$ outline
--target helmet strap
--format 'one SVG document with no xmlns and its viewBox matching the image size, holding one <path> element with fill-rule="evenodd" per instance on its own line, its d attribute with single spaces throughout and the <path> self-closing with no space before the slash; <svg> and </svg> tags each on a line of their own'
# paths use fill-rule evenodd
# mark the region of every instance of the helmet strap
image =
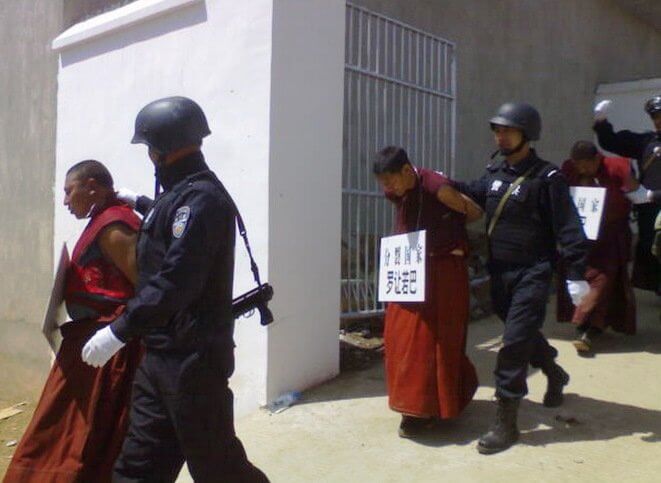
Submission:
<svg viewBox="0 0 661 483">
<path fill-rule="evenodd" d="M 166 154 L 162 153 L 159 153 L 158 158 L 155 163 L 155 185 L 154 192 L 156 198 L 160 194 L 161 186 L 161 175 L 166 166 Z"/>
</svg>

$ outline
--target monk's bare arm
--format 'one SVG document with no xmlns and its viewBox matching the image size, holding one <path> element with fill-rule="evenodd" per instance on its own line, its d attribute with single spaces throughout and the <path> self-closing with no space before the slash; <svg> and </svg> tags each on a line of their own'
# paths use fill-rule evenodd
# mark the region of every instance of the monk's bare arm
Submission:
<svg viewBox="0 0 661 483">
<path fill-rule="evenodd" d="M 122 223 L 115 223 L 106 227 L 101 233 L 99 237 L 99 245 L 104 256 L 116 266 L 129 280 L 135 286 L 138 277 L 136 259 L 137 234 Z"/>
<path fill-rule="evenodd" d="M 451 209 L 465 215 L 468 223 L 470 223 L 480 219 L 483 214 L 482 210 L 477 203 L 467 196 L 460 193 L 455 189 L 448 185 L 444 185 L 437 191 L 437 199 Z"/>
</svg>

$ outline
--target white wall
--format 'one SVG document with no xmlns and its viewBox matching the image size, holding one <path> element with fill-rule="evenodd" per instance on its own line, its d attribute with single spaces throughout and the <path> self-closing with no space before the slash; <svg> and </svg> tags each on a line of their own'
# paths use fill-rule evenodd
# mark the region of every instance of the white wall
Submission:
<svg viewBox="0 0 661 483">
<path fill-rule="evenodd" d="M 267 394 L 270 399 L 286 391 L 308 387 L 336 375 L 339 370 L 339 345 L 341 194 L 345 2 L 341 0 L 275 0 L 274 4 L 272 57 L 270 179 L 269 271 L 276 293 L 273 306 L 279 320 L 269 329 Z"/>
<path fill-rule="evenodd" d="M 142 106 L 159 97 L 182 94 L 198 101 L 207 114 L 212 132 L 202 147 L 209 164 L 228 187 L 243 214 L 262 277 L 274 284 L 275 298 L 272 307 L 276 320 L 267 330 L 260 326 L 257 317 L 236 322 L 236 371 L 230 382 L 235 394 L 236 414 L 244 414 L 285 391 L 303 389 L 338 374 L 338 355 L 342 126 L 344 39 L 344 2 L 338 0 L 141 0 L 73 27 L 55 40 L 54 46 L 61 49 L 58 101 L 55 237 L 55 252 L 64 240 L 75 241 L 84 224 L 73 219 L 61 204 L 64 176 L 69 166 L 83 159 L 95 158 L 107 164 L 117 184 L 146 194 L 153 191 L 153 170 L 144 146 L 130 145 L 135 116 Z M 254 286 L 241 240 L 237 237 L 236 295 Z M 146 13 L 168 7 L 157 15 Z"/>
<path fill-rule="evenodd" d="M 609 99 L 613 101 L 607 117 L 616 131 L 627 129 L 636 132 L 648 131 L 654 129 L 650 118 L 643 109 L 646 101 L 655 95 L 661 95 L 661 78 L 625 82 L 600 84 L 595 95 L 595 104 L 602 100 Z"/>
<path fill-rule="evenodd" d="M 209 165 L 225 183 L 243 214 L 256 258 L 264 278 L 268 279 L 268 242 L 269 106 L 272 8 L 270 0 L 208 0 L 114 31 L 92 40 L 72 45 L 61 51 L 59 79 L 55 227 L 55 252 L 64 240 L 75 240 L 84 223 L 75 221 L 61 204 L 63 181 L 67 168 L 81 159 L 95 158 L 107 164 L 115 179 L 116 184 L 149 194 L 153 193 L 153 169 L 143 145 L 130 145 L 135 116 L 142 106 L 157 98 L 173 95 L 185 95 L 197 101 L 206 112 L 212 133 L 205 141 L 203 149 Z M 265 401 L 266 359 L 266 332 L 255 318 L 237 320 L 236 341 L 236 373 L 230 381 L 235 393 L 238 414 L 250 411 Z M 235 294 L 250 288 L 254 284 L 241 239 L 237 235 L 237 258 Z"/>
</svg>

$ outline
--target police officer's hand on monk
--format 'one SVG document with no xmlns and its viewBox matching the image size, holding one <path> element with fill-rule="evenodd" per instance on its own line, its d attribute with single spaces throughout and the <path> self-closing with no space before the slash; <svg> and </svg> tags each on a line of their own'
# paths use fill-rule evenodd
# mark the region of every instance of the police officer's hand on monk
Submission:
<svg viewBox="0 0 661 483">
<path fill-rule="evenodd" d="M 96 367 L 101 367 L 107 363 L 109 359 L 126 344 L 116 337 L 108 325 L 95 333 L 95 335 L 86 343 L 81 352 L 82 360 L 89 365 Z"/>
<path fill-rule="evenodd" d="M 137 203 L 138 197 L 139 195 L 135 192 L 129 189 L 125 188 L 120 188 L 116 191 L 116 195 L 119 200 L 125 203 L 130 207 L 135 208 Z"/>
</svg>

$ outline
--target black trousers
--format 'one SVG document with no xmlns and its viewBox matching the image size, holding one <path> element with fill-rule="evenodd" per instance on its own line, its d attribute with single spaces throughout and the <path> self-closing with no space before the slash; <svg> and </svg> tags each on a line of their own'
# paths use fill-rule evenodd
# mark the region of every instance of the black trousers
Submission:
<svg viewBox="0 0 661 483">
<path fill-rule="evenodd" d="M 526 381 L 528 366 L 540 368 L 545 372 L 553 365 L 558 353 L 548 342 L 541 331 L 545 316 L 552 275 L 552 268 L 550 262 L 540 262 L 531 266 L 520 266 L 492 261 L 490 264 L 492 301 L 497 315 L 504 321 L 503 345 L 498 354 L 495 372 L 496 396 L 507 398 L 523 398 L 528 392 Z"/>
<path fill-rule="evenodd" d="M 243 447 L 235 433 L 233 419 L 233 395 L 228 386 L 228 379 L 233 370 L 233 352 L 231 347 L 222 353 L 209 357 L 198 354 L 173 354 L 148 350 L 136 373 L 133 389 L 129 428 L 119 457 L 114 467 L 113 482 L 174 482 L 185 460 L 193 480 L 200 483 L 213 482 L 268 482 L 266 476 L 248 461 Z"/>
<path fill-rule="evenodd" d="M 661 264 L 657 258 L 651 253 L 651 249 L 654 242 L 655 234 L 654 226 L 656 218 L 660 208 L 658 204 L 651 203 L 636 205 L 639 232 L 638 237 L 638 241 L 635 250 L 635 254 L 632 277 L 632 283 L 634 287 L 642 289 L 656 292 L 661 295 Z"/>
</svg>

